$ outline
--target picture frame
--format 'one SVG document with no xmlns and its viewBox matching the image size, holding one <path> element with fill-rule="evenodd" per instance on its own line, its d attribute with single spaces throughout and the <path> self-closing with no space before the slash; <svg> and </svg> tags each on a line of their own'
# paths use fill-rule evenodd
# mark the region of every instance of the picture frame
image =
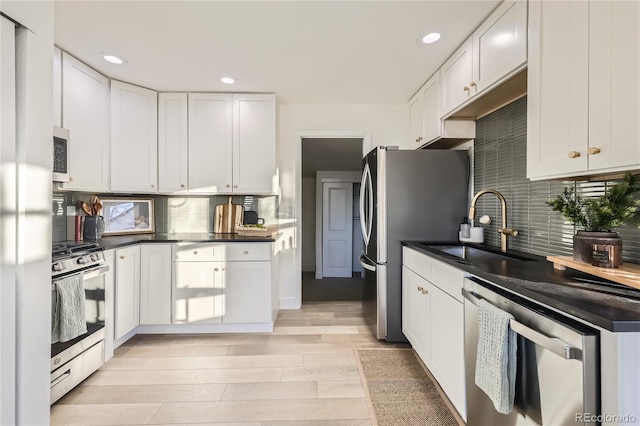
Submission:
<svg viewBox="0 0 640 426">
<path fill-rule="evenodd" d="M 102 212 L 105 224 L 104 236 L 116 235 L 142 234 L 155 232 L 154 210 L 154 200 L 150 198 L 121 198 L 101 198 Z"/>
</svg>

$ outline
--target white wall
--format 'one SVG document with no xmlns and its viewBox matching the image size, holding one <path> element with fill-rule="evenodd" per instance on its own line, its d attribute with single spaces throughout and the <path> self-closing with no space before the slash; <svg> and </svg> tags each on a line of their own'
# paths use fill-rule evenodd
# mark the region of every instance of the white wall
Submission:
<svg viewBox="0 0 640 426">
<path fill-rule="evenodd" d="M 3 411 L 15 409 L 15 423 L 21 425 L 43 425 L 49 423 L 50 329 L 51 196 L 53 102 L 52 71 L 54 16 L 54 1 L 2 1 L 0 5 L 1 11 L 27 27 L 19 31 L 16 39 L 17 75 L 16 95 L 17 99 L 17 149 L 16 153 L 17 179 L 17 232 L 15 237 L 17 245 L 16 274 L 16 398 L 15 407 L 3 407 Z M 11 343 L 2 341 L 3 346 Z"/>
<path fill-rule="evenodd" d="M 301 136 L 326 137 L 364 137 L 367 148 L 379 145 L 400 145 L 409 138 L 408 110 L 406 105 L 339 105 L 333 106 L 283 105 L 279 107 L 277 157 L 280 180 L 280 228 L 283 234 L 278 242 L 280 250 L 280 300 L 282 309 L 298 309 L 301 305 L 301 289 L 302 253 L 300 240 L 302 225 L 301 221 L 302 215 Z"/>
<path fill-rule="evenodd" d="M 302 271 L 315 271 L 316 255 L 315 243 L 316 239 L 315 223 L 316 219 L 316 178 L 302 178 L 302 216 L 304 220 L 302 224 Z"/>
</svg>

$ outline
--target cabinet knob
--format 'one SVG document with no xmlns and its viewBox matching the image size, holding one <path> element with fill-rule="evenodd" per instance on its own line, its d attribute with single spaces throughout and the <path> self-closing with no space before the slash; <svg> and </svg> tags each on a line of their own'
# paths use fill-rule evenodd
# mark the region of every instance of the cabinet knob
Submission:
<svg viewBox="0 0 640 426">
<path fill-rule="evenodd" d="M 74 180 L 74 178 L 73 177 L 69 177 L 69 180 L 70 182 Z"/>
<path fill-rule="evenodd" d="M 183 184 L 179 185 L 182 187 L 180 188 L 185 188 L 185 185 Z"/>
<path fill-rule="evenodd" d="M 418 291 L 423 291 L 423 287 L 419 286 L 417 288 Z"/>
<path fill-rule="evenodd" d="M 601 151 L 601 149 L 597 147 L 589 147 L 587 151 L 588 155 L 595 155 L 600 153 Z"/>
<path fill-rule="evenodd" d="M 568 157 L 571 158 L 575 158 L 580 157 L 580 152 L 576 151 L 571 151 L 568 153 Z"/>
<path fill-rule="evenodd" d="M 193 254 L 196 255 L 198 254 L 198 251 L 193 251 Z"/>
<path fill-rule="evenodd" d="M 123 255 L 119 257 L 121 258 L 119 259 L 124 260 L 125 258 L 125 256 Z"/>
<path fill-rule="evenodd" d="M 219 271 L 219 268 L 215 267 L 217 268 L 214 268 L 214 271 L 217 271 L 215 272 Z"/>
<path fill-rule="evenodd" d="M 151 188 L 155 188 L 155 184 L 151 184 Z"/>
<path fill-rule="evenodd" d="M 228 188 L 231 186 L 228 184 L 225 186 Z"/>
<path fill-rule="evenodd" d="M 416 142 L 421 142 L 419 141 L 423 140 L 423 137 L 419 136 L 421 137 L 416 138 Z"/>
<path fill-rule="evenodd" d="M 478 85 L 476 83 L 472 81 L 472 82 L 469 83 L 470 88 L 471 87 L 474 87 Z"/>
<path fill-rule="evenodd" d="M 234 185 L 234 188 L 238 188 L 238 185 Z"/>
<path fill-rule="evenodd" d="M 244 255 L 248 255 L 250 253 L 246 250 L 244 251 L 243 252 Z"/>
<path fill-rule="evenodd" d="M 469 92 L 470 90 L 471 89 L 467 86 L 464 86 L 463 90 L 466 92 Z"/>
</svg>

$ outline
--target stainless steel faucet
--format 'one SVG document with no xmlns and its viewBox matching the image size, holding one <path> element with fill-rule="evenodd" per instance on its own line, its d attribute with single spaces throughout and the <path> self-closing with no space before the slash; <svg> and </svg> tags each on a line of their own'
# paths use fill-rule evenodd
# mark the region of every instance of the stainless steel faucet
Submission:
<svg viewBox="0 0 640 426">
<path fill-rule="evenodd" d="M 501 235 L 501 250 L 506 251 L 508 247 L 507 236 L 518 236 L 518 230 L 516 229 L 507 228 L 507 205 L 504 196 L 496 190 L 489 189 L 480 191 L 474 196 L 471 202 L 471 206 L 469 212 L 469 220 L 474 220 L 477 200 L 483 195 L 489 193 L 494 194 L 500 200 L 502 208 L 502 227 L 498 231 Z"/>
</svg>

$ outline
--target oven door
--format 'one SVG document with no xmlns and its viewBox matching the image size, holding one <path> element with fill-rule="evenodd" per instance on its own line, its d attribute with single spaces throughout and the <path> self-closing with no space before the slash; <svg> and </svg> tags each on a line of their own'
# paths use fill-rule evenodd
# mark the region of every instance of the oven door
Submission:
<svg viewBox="0 0 640 426">
<path fill-rule="evenodd" d="M 87 333 L 66 342 L 59 342 L 51 344 L 51 371 L 56 369 L 76 356 L 88 347 L 88 343 L 97 343 L 97 340 L 104 340 L 105 306 L 105 278 L 104 276 L 109 269 L 109 265 L 101 265 L 78 272 L 83 275 L 83 285 L 85 292 L 85 305 L 87 329 Z M 93 335 L 98 333 L 103 336 L 99 339 L 87 340 Z M 54 291 L 52 284 L 52 291 Z"/>
</svg>

